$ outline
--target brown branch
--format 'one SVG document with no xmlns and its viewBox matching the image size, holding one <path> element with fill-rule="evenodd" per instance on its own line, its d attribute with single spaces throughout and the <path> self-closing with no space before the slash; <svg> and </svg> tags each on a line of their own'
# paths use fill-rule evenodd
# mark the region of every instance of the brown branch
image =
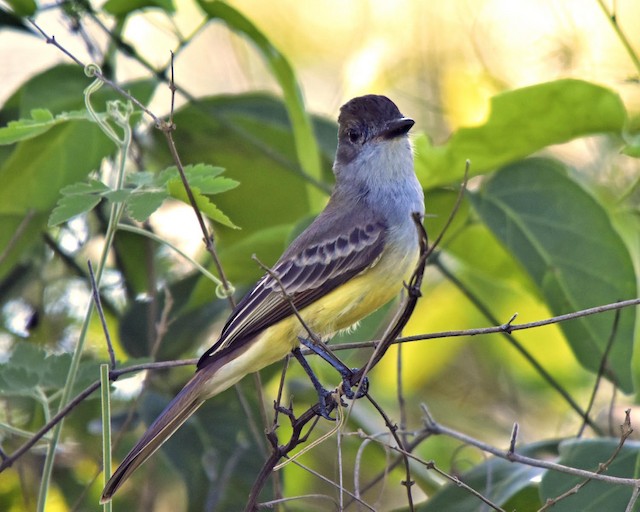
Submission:
<svg viewBox="0 0 640 512">
<path fill-rule="evenodd" d="M 475 336 L 525 330 L 554 324 L 592 315 L 640 305 L 640 298 L 630 299 L 589 308 L 566 314 L 560 315 L 537 321 L 519 324 L 511 324 L 511 320 L 505 324 L 489 327 L 459 330 L 442 331 L 402 337 L 398 338 L 392 342 L 394 344 L 428 340 L 441 338 Z M 372 341 L 345 343 L 332 345 L 333 351 L 345 350 L 349 350 L 361 348 L 375 348 L 380 342 L 378 339 Z"/>
<path fill-rule="evenodd" d="M 136 98 L 126 91 L 116 83 L 107 78 L 96 66 L 91 68 L 91 75 L 97 78 L 112 88 L 121 95 L 130 101 L 152 118 L 156 126 L 160 127 L 162 120 L 158 117 Z M 27 19 L 34 27 L 45 39 L 46 43 L 54 46 L 86 71 L 87 67 L 84 63 L 60 44 L 55 38 L 55 36 L 50 36 L 31 18 Z"/>
<path fill-rule="evenodd" d="M 410 511 L 414 511 L 413 497 L 412 496 L 411 488 L 415 483 L 411 476 L 411 471 L 409 461 L 408 453 L 405 448 L 406 444 L 397 433 L 398 428 L 397 425 L 393 424 L 386 413 L 372 397 L 367 393 L 365 396 L 381 416 L 383 419 L 387 428 L 394 439 L 401 454 L 405 467 L 406 479 L 400 483 L 406 487 L 408 506 Z"/>
<path fill-rule="evenodd" d="M 511 346 L 519 352 L 536 371 L 551 387 L 557 391 L 575 412 L 598 434 L 602 434 L 601 430 L 589 417 L 571 395 L 542 365 L 526 348 L 519 340 L 512 336 L 512 323 L 517 315 L 516 313 L 503 328 L 502 335 Z M 483 302 L 459 279 L 445 266 L 439 258 L 436 258 L 435 265 L 446 278 L 453 283 L 474 306 L 492 323 L 498 323 L 497 319 Z"/>
<path fill-rule="evenodd" d="M 582 478 L 602 481 L 614 485 L 619 485 L 635 487 L 640 485 L 640 479 L 617 477 L 606 475 L 567 466 L 546 460 L 537 459 L 521 455 L 515 452 L 505 451 L 478 440 L 467 435 L 439 424 L 435 421 L 427 409 L 426 405 L 422 404 L 421 407 L 424 414 L 425 428 L 425 432 L 434 435 L 444 435 L 460 441 L 466 444 L 477 447 L 481 450 L 506 460 L 530 466 L 559 472 Z"/>
<path fill-rule="evenodd" d="M 376 437 L 367 435 L 360 431 L 358 434 L 360 438 L 370 440 L 382 444 L 386 447 L 399 453 L 404 457 L 412 459 L 425 466 L 427 469 L 432 470 L 453 483 L 457 486 L 462 488 L 497 511 L 502 512 L 507 512 L 477 491 L 456 477 L 438 468 L 434 461 L 425 461 L 412 454 L 410 451 L 404 451 L 400 448 L 386 443 L 381 443 Z"/>
<path fill-rule="evenodd" d="M 581 438 L 588 423 L 589 415 L 595 401 L 595 398 L 601 381 L 605 373 L 607 367 L 608 357 L 614 342 L 618 328 L 621 310 L 619 308 L 615 313 L 612 329 L 606 346 L 602 356 L 592 392 L 589 402 L 585 411 L 583 421 L 577 434 L 576 437 Z"/>
</svg>

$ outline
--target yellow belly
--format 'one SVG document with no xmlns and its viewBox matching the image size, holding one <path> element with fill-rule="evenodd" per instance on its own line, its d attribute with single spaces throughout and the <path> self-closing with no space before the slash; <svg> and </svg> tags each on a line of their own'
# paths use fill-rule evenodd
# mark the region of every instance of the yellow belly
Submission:
<svg viewBox="0 0 640 512">
<path fill-rule="evenodd" d="M 384 255 L 374 267 L 357 276 L 299 312 L 309 328 L 320 337 L 326 338 L 353 325 L 398 295 L 403 286 L 403 282 L 408 281 L 418 256 L 414 254 L 405 254 L 398 258 Z M 291 350 L 299 345 L 298 336 L 308 337 L 308 333 L 294 314 L 265 330 L 252 341 L 245 345 L 246 349 L 235 358 L 216 370 L 211 379 L 207 381 L 205 396 L 209 397 L 219 393 L 236 383 L 247 374 L 261 369 L 284 358 Z"/>
</svg>

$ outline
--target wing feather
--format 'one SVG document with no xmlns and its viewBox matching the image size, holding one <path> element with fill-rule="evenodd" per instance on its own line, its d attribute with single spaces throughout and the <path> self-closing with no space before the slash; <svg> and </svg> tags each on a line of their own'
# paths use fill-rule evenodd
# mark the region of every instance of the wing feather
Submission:
<svg viewBox="0 0 640 512">
<path fill-rule="evenodd" d="M 349 231 L 322 237 L 320 242 L 305 244 L 305 231 L 275 265 L 271 272 L 279 279 L 270 274 L 263 276 L 254 287 L 239 303 L 230 316 L 218 341 L 198 361 L 198 371 L 223 355 L 238 348 L 264 329 L 293 314 L 290 302 L 282 293 L 283 286 L 294 306 L 299 311 L 376 263 L 385 246 L 386 225 L 381 220 L 354 225 Z M 312 230 L 307 238 L 318 237 Z"/>
</svg>

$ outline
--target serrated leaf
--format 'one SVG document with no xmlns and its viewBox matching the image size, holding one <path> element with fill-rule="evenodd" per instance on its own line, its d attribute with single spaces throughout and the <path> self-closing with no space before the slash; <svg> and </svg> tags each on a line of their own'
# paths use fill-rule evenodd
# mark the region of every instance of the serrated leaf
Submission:
<svg viewBox="0 0 640 512">
<path fill-rule="evenodd" d="M 71 196 L 64 196 L 60 199 L 50 215 L 47 226 L 52 227 L 67 221 L 76 216 L 87 212 L 93 209 L 100 202 L 101 198 L 99 195 L 73 195 Z"/>
<path fill-rule="evenodd" d="M 67 353 L 59 354 L 49 354 L 41 348 L 28 342 L 18 342 L 8 361 L 0 365 L 0 394 L 17 394 L 32 395 L 36 387 L 45 390 L 58 390 L 64 386 L 71 361 L 71 355 Z M 85 386 L 89 383 L 96 380 L 98 376 L 97 368 L 98 362 L 94 361 L 84 361 L 81 366 L 84 378 L 77 382 L 77 386 Z"/>
<path fill-rule="evenodd" d="M 223 192 L 234 188 L 240 184 L 236 181 L 228 178 L 218 177 L 224 170 L 223 168 L 201 163 L 194 165 L 188 165 L 184 167 L 184 172 L 190 186 L 199 188 L 202 194 L 211 195 Z M 158 176 L 157 181 L 157 185 L 165 185 L 172 181 L 182 182 L 177 169 L 174 165 L 162 171 Z"/>
<path fill-rule="evenodd" d="M 140 222 L 143 222 L 149 218 L 162 204 L 165 199 L 170 195 L 162 190 L 161 192 L 145 192 L 135 193 L 130 196 L 127 202 L 127 209 L 130 216 L 134 219 Z"/>
<path fill-rule="evenodd" d="M 207 197 L 203 195 L 197 187 L 191 187 L 192 192 L 198 208 L 210 219 L 223 225 L 235 229 L 239 229 L 222 211 L 218 209 L 214 203 L 210 201 Z M 187 204 L 190 204 L 187 194 L 182 183 L 175 181 L 171 181 L 166 185 L 171 196 Z"/>
<path fill-rule="evenodd" d="M 87 119 L 87 113 L 82 111 L 70 112 L 66 112 L 54 117 L 50 111 L 45 109 L 35 109 L 31 111 L 32 119 L 22 119 L 15 121 L 10 121 L 6 127 L 0 128 L 0 145 L 14 144 L 19 141 L 31 139 L 44 133 L 58 124 L 73 120 L 83 120 Z"/>
<path fill-rule="evenodd" d="M 60 191 L 61 194 L 66 196 L 93 194 L 101 194 L 110 191 L 111 189 L 101 181 L 93 179 L 88 180 L 90 181 L 76 183 L 63 187 Z"/>
<path fill-rule="evenodd" d="M 629 252 L 603 207 L 574 181 L 568 175 L 565 168 L 558 162 L 548 159 L 532 158 L 508 166 L 497 172 L 478 193 L 470 194 L 471 202 L 481 218 L 497 237 L 528 272 L 554 315 L 564 314 L 637 296 L 635 272 Z M 577 358 L 586 369 L 597 372 L 612 329 L 614 312 L 580 318 L 570 322 L 562 322 L 560 326 Z M 633 392 L 632 361 L 636 312 L 630 308 L 621 312 L 614 343 L 608 355 L 607 376 L 626 392 Z"/>
<path fill-rule="evenodd" d="M 103 196 L 112 202 L 116 203 L 125 201 L 132 195 L 132 190 L 128 189 L 120 189 L 116 190 L 111 190 L 103 194 Z"/>
<path fill-rule="evenodd" d="M 127 175 L 126 179 L 127 183 L 132 185 L 139 186 L 149 186 L 153 185 L 156 181 L 156 174 L 148 171 L 142 171 Z"/>
</svg>

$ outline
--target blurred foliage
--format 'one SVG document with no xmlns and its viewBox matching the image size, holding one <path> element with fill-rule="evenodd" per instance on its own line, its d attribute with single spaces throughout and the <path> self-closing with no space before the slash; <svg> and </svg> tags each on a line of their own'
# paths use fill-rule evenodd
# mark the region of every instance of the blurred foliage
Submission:
<svg viewBox="0 0 640 512">
<path fill-rule="evenodd" d="M 201 233 L 178 216 L 186 199 L 163 134 L 136 112 L 132 149 L 125 160 L 126 179 L 118 185 L 119 153 L 84 107 L 83 91 L 91 82 L 77 65 L 54 65 L 23 82 L 0 109 L 0 389 L 1 450 L 10 455 L 60 409 L 61 387 L 77 393 L 98 379 L 98 364 L 108 359 L 102 328 L 94 315 L 84 335 L 81 327 L 90 298 L 86 260 L 98 261 L 114 222 L 114 207 L 124 209 L 108 255 L 100 292 L 119 367 L 146 361 L 195 357 L 211 344 L 230 309 L 215 282 L 174 251 L 176 234 L 200 239 Z M 469 189 L 428 268 L 422 295 L 405 336 L 505 323 L 517 310 L 521 323 L 639 296 L 640 236 L 637 114 L 622 101 L 618 90 L 575 78 L 563 78 L 509 90 L 495 82 L 487 119 L 453 131 L 446 142 L 435 143 L 424 133 L 415 133 L 416 168 L 427 198 L 426 227 L 433 241 L 442 230 L 455 204 L 466 161 L 471 160 Z M 637 307 L 622 311 L 614 333 L 614 312 L 505 336 L 449 338 L 414 341 L 393 349 L 370 374 L 371 394 L 408 433 L 422 431 L 421 402 L 426 402 L 438 421 L 487 442 L 505 447 L 514 420 L 521 426 L 518 453 L 593 471 L 611 456 L 618 442 L 608 422 L 609 394 L 622 391 L 621 405 L 632 405 L 640 382 Z M 183 102 L 173 115 L 174 138 L 199 206 L 211 223 L 222 265 L 240 296 L 262 273 L 251 256 L 271 265 L 294 236 L 319 212 L 331 188 L 336 122 L 308 112 L 295 69 L 269 35 L 240 10 L 225 3 L 198 1 L 203 25 L 221 25 L 248 41 L 281 91 L 278 95 L 256 91 L 194 98 L 179 88 Z M 116 496 L 115 510 L 240 510 L 268 452 L 254 381 L 248 377 L 240 386 L 210 400 Z M 506 510 L 533 511 L 579 482 L 565 475 L 488 457 L 445 436 L 431 436 L 414 446 L 413 489 L 418 510 L 480 510 L 479 498 L 435 475 L 425 462 L 430 460 Z M 46 498 L 40 497 L 39 510 L 94 510 L 102 487 L 99 401 L 86 399 L 66 417 Z M 377 510 L 407 510 L 402 467 L 387 468 L 396 455 L 377 444 L 344 435 L 338 449 L 334 434 L 299 460 L 332 481 L 340 474 L 347 489 L 376 482 L 360 496 Z M 67 2 L 59 13 L 73 27 L 84 32 L 97 13 L 112 29 L 100 63 L 108 76 L 117 76 L 118 55 L 125 54 L 148 69 L 143 78 L 122 85 L 145 105 L 166 88 L 167 69 L 153 70 L 122 37 L 124 26 L 146 13 L 172 22 L 178 10 L 171 0 L 126 2 L 110 0 L 100 10 L 84 2 Z M 119 378 L 113 397 L 113 425 L 122 438 L 113 451 L 117 462 L 189 376 L 191 369 L 149 371 L 140 392 L 141 378 Z M 0 510 L 35 509 L 48 436 L 0 477 Z M 261 500 L 323 493 L 338 501 L 340 491 L 295 464 L 287 464 L 261 494 Z M 630 499 L 632 489 L 593 482 L 553 510 L 621 509 Z M 353 409 L 344 430 L 389 439 L 380 415 L 362 400 Z M 338 335 L 333 343 L 377 339 L 395 310 L 389 305 L 364 320 L 356 331 Z M 296 413 L 317 398 L 299 367 L 290 365 L 283 403 L 293 396 Z M 33 1 L 16 1 L 0 11 L 0 25 L 7 30 L 25 26 L 27 15 L 41 14 Z M 635 478 L 638 465 L 638 443 L 628 440 L 610 467 L 609 474 Z M 590 439 L 574 437 L 583 421 L 576 406 L 584 411 L 602 365 L 605 375 L 591 415 Z M 261 371 L 267 412 L 276 396 L 281 365 Z M 104 87 L 90 98 L 103 123 L 117 93 Z M 369 350 L 349 350 L 340 354 L 351 367 L 365 365 Z M 561 149 L 589 143 L 598 158 L 575 158 Z M 310 361 L 324 383 L 338 382 L 328 364 Z M 177 30 L 176 64 L 198 33 L 184 38 Z M 201 248 L 188 254 L 215 274 L 215 268 Z M 326 503 L 307 500 L 291 509 L 326 510 Z M 87 336 L 79 367 L 74 369 L 74 349 Z M 284 441 L 291 427 L 281 415 L 277 435 Z M 406 114 L 421 120 L 430 114 L 426 104 Z M 321 422 L 311 436 L 314 440 L 334 426 Z M 613 424 L 623 421 L 615 407 Z M 433 133 L 447 132 L 444 122 Z"/>
</svg>

